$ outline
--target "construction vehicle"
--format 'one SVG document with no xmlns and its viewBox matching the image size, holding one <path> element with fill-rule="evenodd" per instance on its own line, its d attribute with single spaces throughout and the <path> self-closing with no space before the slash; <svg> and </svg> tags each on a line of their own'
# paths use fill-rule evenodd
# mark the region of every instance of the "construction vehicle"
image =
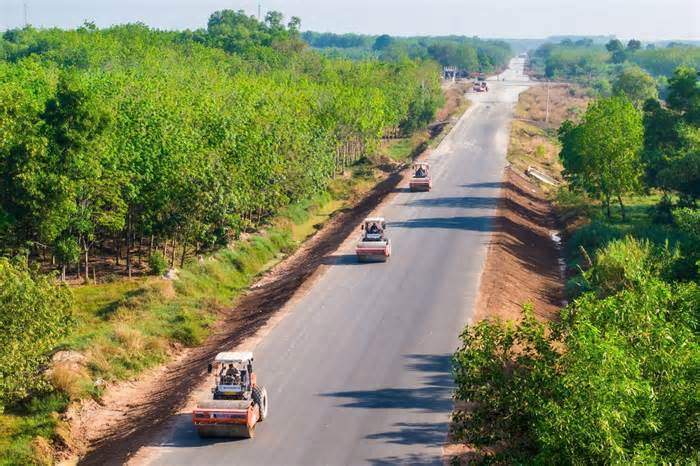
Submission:
<svg viewBox="0 0 700 466">
<path fill-rule="evenodd" d="M 252 352 L 222 352 L 217 355 L 212 363 L 208 365 L 208 373 L 214 375 L 215 383 L 211 390 L 213 399 L 199 402 L 192 413 L 192 421 L 196 431 L 202 437 L 231 437 L 254 438 L 257 423 L 265 420 L 268 414 L 268 401 L 266 389 L 257 384 L 256 375 L 253 370 L 253 357 Z"/>
<path fill-rule="evenodd" d="M 385 236 L 386 223 L 383 217 L 370 217 L 365 219 L 361 226 L 362 232 L 362 236 L 356 247 L 356 253 L 357 257 L 360 262 L 386 262 L 391 254 L 391 244 L 389 238 Z"/>
<path fill-rule="evenodd" d="M 409 182 L 409 187 L 411 192 L 420 191 L 429 191 L 432 186 L 432 181 L 430 175 L 430 168 L 428 163 L 424 162 L 419 162 L 413 164 L 413 175 Z"/>
</svg>

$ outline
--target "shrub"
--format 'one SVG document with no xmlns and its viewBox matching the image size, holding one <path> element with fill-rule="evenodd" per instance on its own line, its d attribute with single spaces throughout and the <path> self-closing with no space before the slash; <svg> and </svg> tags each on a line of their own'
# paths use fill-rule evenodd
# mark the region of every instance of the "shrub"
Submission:
<svg viewBox="0 0 700 466">
<path fill-rule="evenodd" d="M 49 387 L 40 369 L 48 362 L 48 354 L 68 332 L 72 324 L 71 311 L 72 297 L 67 287 L 53 284 L 53 277 L 38 275 L 28 269 L 26 262 L 12 262 L 5 258 L 0 258 L 0 338 L 0 409 L 24 398 L 33 392 Z"/>
<path fill-rule="evenodd" d="M 161 276 L 167 272 L 168 268 L 167 260 L 160 251 L 155 251 L 149 258 L 149 267 L 152 274 Z"/>
</svg>

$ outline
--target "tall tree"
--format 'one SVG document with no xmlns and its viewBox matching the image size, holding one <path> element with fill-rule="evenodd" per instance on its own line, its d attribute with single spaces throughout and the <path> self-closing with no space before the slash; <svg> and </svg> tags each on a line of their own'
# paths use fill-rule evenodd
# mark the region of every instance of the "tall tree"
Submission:
<svg viewBox="0 0 700 466">
<path fill-rule="evenodd" d="M 565 169 L 564 174 L 574 188 L 583 190 L 593 197 L 601 200 L 609 218 L 611 199 L 617 199 L 624 219 L 625 213 L 622 196 L 637 191 L 640 187 L 640 180 L 642 173 L 640 155 L 643 145 L 643 128 L 641 116 L 626 96 L 616 96 L 596 101 L 590 105 L 581 123 L 577 125 L 567 121 L 560 129 L 560 139 L 562 146 L 560 155 Z"/>
<path fill-rule="evenodd" d="M 640 68 L 636 67 L 631 67 L 625 69 L 618 77 L 613 85 L 613 93 L 617 95 L 623 95 L 627 96 L 637 109 L 641 110 L 645 102 L 650 99 L 654 100 L 658 98 L 658 93 L 655 80 Z"/>
</svg>

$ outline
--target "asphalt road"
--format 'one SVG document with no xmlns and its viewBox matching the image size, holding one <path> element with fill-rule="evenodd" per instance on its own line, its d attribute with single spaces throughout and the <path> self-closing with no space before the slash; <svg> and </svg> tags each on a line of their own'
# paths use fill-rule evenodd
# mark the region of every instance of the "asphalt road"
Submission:
<svg viewBox="0 0 700 466">
<path fill-rule="evenodd" d="M 353 252 L 355 237 L 347 241 L 328 261 L 332 264 L 303 297 L 295 301 L 289 314 L 279 322 L 255 349 L 256 371 L 260 382 L 267 387 L 270 400 L 270 417 L 259 425 L 255 440 L 200 440 L 192 428 L 187 414 L 182 416 L 162 443 L 149 447 L 149 462 L 158 465 L 270 465 L 439 464 L 452 406 L 451 354 L 457 348 L 459 335 L 471 315 L 492 227 L 509 136 L 509 127 L 518 93 L 527 88 L 522 71 L 523 61 L 517 58 L 503 75 L 489 81 L 490 92 L 469 95 L 475 103 L 430 157 L 434 189 L 427 193 L 410 193 L 404 186 L 374 213 L 387 219 L 394 252 L 388 263 L 357 264 Z"/>
</svg>

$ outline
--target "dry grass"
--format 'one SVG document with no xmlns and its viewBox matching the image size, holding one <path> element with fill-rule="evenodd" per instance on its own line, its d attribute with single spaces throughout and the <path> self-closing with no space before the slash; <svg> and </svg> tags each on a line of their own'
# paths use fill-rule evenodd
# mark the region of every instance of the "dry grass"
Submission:
<svg viewBox="0 0 700 466">
<path fill-rule="evenodd" d="M 85 366 L 76 362 L 66 361 L 54 365 L 51 370 L 49 375 L 49 379 L 52 385 L 67 395 L 70 399 L 75 400 L 84 398 L 89 394 L 92 383 L 91 378 Z"/>
<path fill-rule="evenodd" d="M 556 130 L 564 120 L 579 121 L 586 109 L 590 98 L 580 87 L 568 85 L 550 85 L 549 94 L 549 115 L 547 115 L 547 97 L 548 89 L 544 86 L 535 86 L 520 95 L 515 114 L 515 120 L 512 126 L 508 157 L 509 162 L 519 171 L 524 171 L 530 166 L 537 167 L 556 179 L 561 180 L 562 167 L 558 156 L 560 148 L 557 138 Z"/>
</svg>

